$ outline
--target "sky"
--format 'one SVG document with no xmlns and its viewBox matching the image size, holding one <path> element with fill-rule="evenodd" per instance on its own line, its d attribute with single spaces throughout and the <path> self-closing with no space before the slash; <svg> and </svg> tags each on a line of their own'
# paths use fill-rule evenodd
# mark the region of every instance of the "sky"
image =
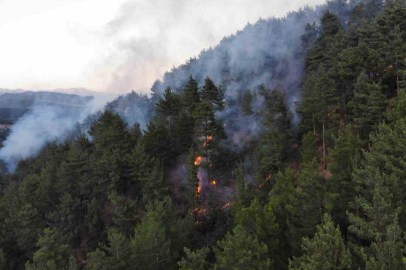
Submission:
<svg viewBox="0 0 406 270">
<path fill-rule="evenodd" d="M 134 0 L 130 1 L 112 0 L 0 0 L 0 88 L 14 89 L 41 90 L 82 87 L 96 91 L 122 93 L 131 91 L 148 92 L 153 82 L 174 66 L 182 64 L 191 57 L 197 56 L 204 48 L 213 47 L 224 37 L 244 28 L 247 23 L 255 23 L 259 18 L 282 17 L 288 12 L 307 5 L 312 6 L 323 4 L 326 0 L 204 0 Z"/>
</svg>

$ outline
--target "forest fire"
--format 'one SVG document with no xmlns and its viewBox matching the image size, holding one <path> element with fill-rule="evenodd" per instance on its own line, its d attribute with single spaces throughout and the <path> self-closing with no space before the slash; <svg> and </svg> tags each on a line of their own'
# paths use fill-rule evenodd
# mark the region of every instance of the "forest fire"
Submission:
<svg viewBox="0 0 406 270">
<path fill-rule="evenodd" d="M 196 157 L 195 163 L 194 161 L 195 166 L 199 166 L 203 160 L 203 157 L 200 156 Z"/>
<path fill-rule="evenodd" d="M 197 216 L 202 214 L 208 211 L 206 210 L 208 209 L 202 208 L 194 208 L 196 209 L 192 210 L 191 215 L 193 215 Z"/>
<path fill-rule="evenodd" d="M 221 208 L 224 209 L 232 205 L 232 203 L 228 203 L 226 204 Z"/>
<path fill-rule="evenodd" d="M 196 195 L 196 198 L 200 196 L 201 191 L 201 187 L 200 185 L 197 189 L 196 193 L 195 197 Z"/>
<path fill-rule="evenodd" d="M 215 180 L 214 180 L 210 182 L 210 185 L 215 186 L 217 185 L 217 181 Z"/>
<path fill-rule="evenodd" d="M 265 182 L 269 181 L 272 177 L 272 174 L 270 174 L 259 186 L 259 188 L 262 188 Z"/>
</svg>

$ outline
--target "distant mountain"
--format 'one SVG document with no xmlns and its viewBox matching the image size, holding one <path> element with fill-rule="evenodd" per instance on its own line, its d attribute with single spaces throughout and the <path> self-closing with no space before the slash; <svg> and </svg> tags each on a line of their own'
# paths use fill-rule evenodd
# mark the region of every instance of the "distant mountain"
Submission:
<svg viewBox="0 0 406 270">
<path fill-rule="evenodd" d="M 63 109 L 67 111 L 79 110 L 85 107 L 93 98 L 93 96 L 82 96 L 74 94 L 69 94 L 49 92 L 34 92 L 30 91 L 24 92 L 13 91 L 12 93 L 5 91 L 1 88 L 2 93 L 0 97 L 0 118 L 13 122 L 17 121 L 21 117 L 35 107 L 40 106 L 55 106 Z"/>
<path fill-rule="evenodd" d="M 91 90 L 84 88 L 60 88 L 49 90 L 44 90 L 46 89 L 40 90 L 35 90 L 13 89 L 4 89 L 0 88 L 0 96 L 6 93 L 14 93 L 34 92 L 49 92 L 67 94 L 72 94 L 82 96 L 96 96 L 111 95 L 114 93 L 104 92 L 99 92 Z"/>
<path fill-rule="evenodd" d="M 55 105 L 72 107 L 84 106 L 88 102 L 94 98 L 91 96 L 84 97 L 82 96 L 71 94 L 58 93 L 50 92 L 28 92 L 18 93 L 5 93 L 1 96 L 0 101 L 0 108 L 20 107 L 29 108 L 39 104 L 48 105 Z"/>
<path fill-rule="evenodd" d="M 110 93 L 100 92 L 94 91 L 84 88 L 63 88 L 59 89 L 54 89 L 47 91 L 50 92 L 68 94 L 73 94 L 81 96 L 96 96 L 108 94 L 112 94 Z"/>
</svg>

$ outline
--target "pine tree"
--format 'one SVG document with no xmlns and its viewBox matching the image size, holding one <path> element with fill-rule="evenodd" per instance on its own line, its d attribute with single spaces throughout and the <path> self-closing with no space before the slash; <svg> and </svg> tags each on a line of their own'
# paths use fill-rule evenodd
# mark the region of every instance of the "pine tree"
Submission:
<svg viewBox="0 0 406 270">
<path fill-rule="evenodd" d="M 346 248 L 340 232 L 339 228 L 334 226 L 334 224 L 330 217 L 326 214 L 322 225 L 317 225 L 317 233 L 312 239 L 304 238 L 302 247 L 304 254 L 300 257 L 294 257 L 289 263 L 289 269 L 293 270 L 296 269 L 318 269 L 322 270 L 333 269 L 350 269 L 351 265 L 351 256 L 350 251 Z"/>
<path fill-rule="evenodd" d="M 200 97 L 198 83 L 195 79 L 193 79 L 192 75 L 190 75 L 189 80 L 185 88 L 182 96 L 183 100 L 184 106 L 186 109 L 188 114 L 191 115 L 197 106 L 200 101 Z"/>
<path fill-rule="evenodd" d="M 154 158 L 149 157 L 146 153 L 144 144 L 142 140 L 138 140 L 137 144 L 133 150 L 125 156 L 125 166 L 124 170 L 123 175 L 128 180 L 127 187 L 135 197 L 139 197 L 142 195 L 141 190 L 141 184 L 144 179 L 148 177 L 148 176 L 152 170 L 155 163 Z"/>
<path fill-rule="evenodd" d="M 243 227 L 246 231 L 251 232 L 256 236 L 261 243 L 265 243 L 268 247 L 269 245 L 268 251 L 269 257 L 273 260 L 272 264 L 275 268 L 279 269 L 284 267 L 285 265 L 280 256 L 280 241 L 282 240 L 280 236 L 281 231 L 278 224 L 276 222 L 276 217 L 273 210 L 271 205 L 269 204 L 262 206 L 261 205 L 258 198 L 255 198 L 251 203 L 251 205 L 237 210 L 235 220 L 237 224 Z"/>
<path fill-rule="evenodd" d="M 273 188 L 269 194 L 269 205 L 274 212 L 276 219 L 276 223 L 278 224 L 281 231 L 281 236 L 279 254 L 281 257 L 281 261 L 286 263 L 288 258 L 300 255 L 301 238 L 312 236 L 315 232 L 315 228 L 319 221 L 320 220 L 314 217 L 315 210 L 304 207 L 306 203 L 305 197 L 298 183 L 297 175 L 292 170 L 288 169 L 283 173 L 279 173 L 276 178 L 276 182 Z"/>
<path fill-rule="evenodd" d="M 233 234 L 228 233 L 223 240 L 221 240 L 217 243 L 218 247 L 214 249 L 217 261 L 215 269 L 254 269 L 262 270 L 269 269 L 271 262 L 267 255 L 268 249 L 266 245 L 259 242 L 256 236 L 251 236 L 242 226 L 238 226 L 233 229 Z"/>
<path fill-rule="evenodd" d="M 385 98 L 381 91 L 380 86 L 376 84 L 369 84 L 366 73 L 363 71 L 358 78 L 357 82 L 354 89 L 354 121 L 356 122 L 360 135 L 360 139 L 365 139 L 369 137 L 369 133 L 374 130 L 378 123 L 383 120 L 383 113 L 386 107 Z"/>
<path fill-rule="evenodd" d="M 165 210 L 162 202 L 156 202 L 154 203 L 150 203 L 148 207 L 146 216 L 142 218 L 141 224 L 136 227 L 134 237 L 131 241 L 130 244 L 132 248 L 131 259 L 131 263 L 132 267 L 142 269 L 149 270 L 162 269 L 164 266 L 169 264 L 171 260 L 170 255 L 170 241 L 166 236 L 166 227 L 162 221 L 162 217 L 165 216 Z M 152 205 L 155 204 L 155 207 Z"/>
<path fill-rule="evenodd" d="M 174 131 L 181 109 L 181 103 L 180 96 L 174 94 L 168 86 L 164 93 L 164 97 L 160 99 L 157 104 L 157 108 L 156 110 L 161 117 L 165 119 L 166 126 L 169 133 L 169 137 L 173 147 L 174 145 L 173 141 L 175 137 Z"/>
<path fill-rule="evenodd" d="M 56 228 L 59 232 L 66 236 L 68 244 L 72 246 L 77 246 L 79 238 L 79 228 L 82 222 L 81 213 L 83 210 L 83 205 L 78 198 L 73 198 L 69 193 L 64 193 L 60 199 L 60 204 L 56 207 L 57 209 L 49 214 L 47 217 L 52 228 Z"/>
<path fill-rule="evenodd" d="M 305 212 L 309 213 L 313 213 L 314 225 L 321 221 L 322 221 L 325 210 L 325 208 L 329 206 L 330 199 L 327 193 L 326 186 L 326 182 L 323 178 L 316 158 L 314 158 L 312 162 L 305 164 L 300 174 L 299 182 L 303 197 L 304 202 L 304 206 Z"/>
<path fill-rule="evenodd" d="M 119 195 L 113 190 L 108 197 L 108 201 L 111 205 L 112 208 L 111 213 L 112 224 L 109 226 L 114 226 L 123 234 L 128 237 L 132 234 L 132 231 L 136 224 L 138 219 L 138 210 L 136 206 L 137 200 L 133 200 L 129 198 L 127 198 L 123 195 Z"/>
<path fill-rule="evenodd" d="M 202 100 L 207 101 L 210 105 L 212 110 L 219 110 L 221 111 L 224 107 L 225 106 L 224 101 L 225 98 L 223 86 L 217 87 L 216 86 L 212 80 L 208 77 L 206 77 L 205 82 L 205 83 L 201 92 L 201 94 Z"/>
<path fill-rule="evenodd" d="M 162 165 L 159 161 L 157 161 L 154 168 L 147 178 L 144 180 L 143 189 L 142 187 L 143 194 L 143 198 L 144 202 L 152 202 L 156 200 L 162 200 L 168 193 L 169 188 L 166 185 L 164 179 L 164 173 Z"/>
<path fill-rule="evenodd" d="M 99 249 L 99 248 L 94 251 L 87 254 L 88 258 L 87 262 L 86 269 L 92 270 L 101 269 L 122 270 L 131 268 L 131 263 L 130 258 L 132 250 L 128 239 L 115 228 L 114 227 L 109 229 L 108 234 L 108 245 L 101 244 L 102 248 L 107 251 L 107 253 Z"/>
<path fill-rule="evenodd" d="M 163 162 L 169 162 L 173 155 L 173 151 L 170 147 L 170 139 L 168 130 L 164 127 L 166 126 L 159 122 L 161 121 L 151 121 L 147 126 L 144 137 L 143 141 L 145 146 L 145 152 L 148 156 L 153 157 L 162 161 Z"/>
<path fill-rule="evenodd" d="M 356 185 L 353 180 L 352 177 L 353 170 L 360 165 L 361 151 L 361 147 L 359 139 L 355 134 L 354 128 L 350 125 L 346 126 L 342 123 L 340 129 L 338 132 L 338 136 L 333 136 L 334 146 L 330 151 L 330 158 L 331 164 L 328 165 L 328 169 L 332 175 L 327 180 L 327 188 L 331 197 L 334 198 L 331 207 L 333 208 L 331 213 L 334 220 L 343 228 L 348 226 L 346 211 L 348 208 L 348 203 L 354 200 L 356 193 L 355 189 Z"/>
<path fill-rule="evenodd" d="M 127 128 L 127 125 L 124 121 L 119 115 L 107 110 L 100 117 L 90 128 L 89 134 L 94 137 L 94 145 L 95 143 L 97 153 L 102 153 L 106 150 L 120 149 L 120 152 L 123 154 L 127 153 L 129 149 L 129 136 Z"/>
<path fill-rule="evenodd" d="M 63 269 L 68 269 L 71 253 L 72 255 L 72 247 L 66 244 L 66 239 L 64 235 L 59 232 L 56 228 L 50 229 L 51 228 L 46 228 L 43 235 L 38 239 L 37 245 L 40 249 L 36 251 L 33 257 L 33 263 L 27 262 L 26 267 L 28 269 L 48 269 L 52 270 Z"/>
<path fill-rule="evenodd" d="M 244 115 L 246 115 L 246 116 L 254 114 L 254 112 L 252 108 L 253 96 L 249 90 L 243 95 L 242 103 L 241 108 L 241 109 Z"/>
<path fill-rule="evenodd" d="M 196 120 L 195 125 L 195 129 L 196 143 L 198 146 L 197 150 L 197 154 L 204 159 L 201 166 L 207 169 L 209 180 L 210 178 L 210 168 L 209 164 L 211 164 L 213 155 L 217 148 L 219 141 L 226 138 L 226 136 L 222 125 L 216 121 L 213 109 L 208 100 L 203 100 L 196 109 L 193 115 Z"/>
<path fill-rule="evenodd" d="M 396 216 L 392 224 L 388 226 L 386 232 L 385 236 L 379 234 L 376 238 L 376 241 L 371 244 L 372 253 L 369 254 L 363 250 L 362 251 L 364 259 L 366 262 L 366 268 L 364 268 L 368 270 L 387 269 L 404 269 L 405 253 L 405 238 L 403 233 L 399 226 L 398 217 Z"/>
<path fill-rule="evenodd" d="M 196 161 L 196 154 L 193 146 L 191 146 L 189 150 L 189 154 L 185 165 L 187 173 L 187 192 L 189 200 L 192 206 L 193 205 L 199 205 L 199 198 L 200 194 L 198 194 L 199 182 L 200 181 L 198 177 L 197 178 L 198 172 L 198 167 Z"/>
<path fill-rule="evenodd" d="M 314 158 L 317 158 L 317 153 L 316 136 L 311 132 L 309 132 L 303 136 L 302 141 L 302 146 L 301 150 L 302 156 L 302 161 L 305 163 L 312 162 Z"/>
<path fill-rule="evenodd" d="M 250 203 L 252 199 L 252 196 L 249 191 L 248 188 L 243 167 L 243 166 L 242 162 L 238 164 L 237 175 L 237 192 L 238 200 L 241 204 L 243 206 L 249 206 Z"/>
<path fill-rule="evenodd" d="M 186 255 L 186 259 L 185 256 L 178 264 L 180 268 L 178 269 L 183 270 L 207 270 L 208 268 L 207 255 L 210 251 L 209 248 L 205 247 L 201 249 L 199 249 L 193 252 L 189 249 L 185 247 L 184 251 Z"/>
</svg>

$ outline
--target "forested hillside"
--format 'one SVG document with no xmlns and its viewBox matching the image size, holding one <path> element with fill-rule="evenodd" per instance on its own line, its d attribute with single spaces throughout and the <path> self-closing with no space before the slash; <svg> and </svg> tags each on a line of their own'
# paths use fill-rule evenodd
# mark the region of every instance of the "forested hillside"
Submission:
<svg viewBox="0 0 406 270">
<path fill-rule="evenodd" d="M 221 269 L 406 269 L 406 4 L 404 0 L 382 1 L 376 0 L 347 2 L 334 0 L 321 7 L 293 12 L 283 19 L 260 20 L 236 35 L 224 39 L 221 44 L 165 74 L 162 81 L 155 82 L 150 97 L 133 92 L 107 104 L 104 111 L 87 118 L 90 128 L 78 138 L 61 143 L 48 143 L 38 156 L 20 161 L 14 173 L 2 174 L 0 180 L 0 269 L 167 269 L 198 270 Z"/>
</svg>

